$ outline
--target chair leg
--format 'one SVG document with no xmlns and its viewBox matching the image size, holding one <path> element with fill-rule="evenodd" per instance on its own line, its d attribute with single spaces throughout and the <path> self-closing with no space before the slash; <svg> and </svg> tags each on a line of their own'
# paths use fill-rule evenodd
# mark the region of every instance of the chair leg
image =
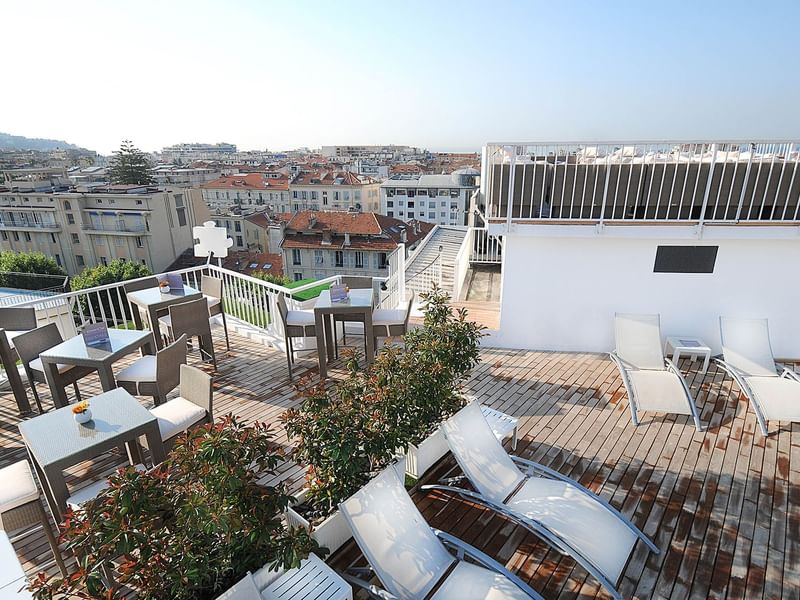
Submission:
<svg viewBox="0 0 800 600">
<path fill-rule="evenodd" d="M 346 333 L 346 322 L 342 321 L 342 330 L 343 344 L 345 345 L 347 344 Z"/>
<path fill-rule="evenodd" d="M 40 414 L 44 412 L 39 395 L 38 394 L 35 383 L 32 379 L 30 383 L 31 388 L 38 410 Z"/>
<path fill-rule="evenodd" d="M 225 314 L 226 313 L 222 312 L 220 313 L 222 317 L 223 325 L 226 341 L 226 345 L 227 351 L 230 351 L 230 347 L 229 338 L 226 319 Z"/>
<path fill-rule="evenodd" d="M 73 381 L 73 388 L 75 393 L 76 399 L 77 402 L 81 402 L 81 395 L 76 380 L 74 383 Z"/>
<path fill-rule="evenodd" d="M 289 379 L 291 382 L 293 377 L 292 370 L 292 354 L 290 338 L 285 337 L 285 343 L 287 360 L 287 364 L 289 375 Z"/>
<path fill-rule="evenodd" d="M 43 509 L 41 501 L 37 499 L 36 504 L 39 511 L 43 529 L 48 539 L 49 544 L 54 555 L 55 560 L 64 578 L 68 577 L 68 573 L 59 549 L 57 541 L 54 536 L 51 528 L 49 522 L 47 515 Z"/>
</svg>

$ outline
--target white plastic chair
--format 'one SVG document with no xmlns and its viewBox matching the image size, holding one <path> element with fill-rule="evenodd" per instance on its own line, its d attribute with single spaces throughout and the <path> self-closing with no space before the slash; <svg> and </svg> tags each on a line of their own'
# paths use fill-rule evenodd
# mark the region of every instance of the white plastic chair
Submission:
<svg viewBox="0 0 800 600">
<path fill-rule="evenodd" d="M 527 529 L 561 552 L 571 556 L 592 575 L 616 598 L 622 599 L 616 586 L 637 541 L 642 540 L 652 552 L 659 554 L 659 549 L 635 525 L 604 500 L 565 476 L 540 464 L 507 454 L 487 423 L 477 403 L 473 402 L 442 424 L 443 431 L 453 455 L 475 491 L 454 487 L 450 479 L 446 485 L 425 485 L 422 490 L 436 489 L 454 493 L 470 501 L 484 505 Z"/>
<path fill-rule="evenodd" d="M 723 354 L 723 360 L 717 359 L 717 364 L 732 376 L 747 397 L 754 411 L 763 435 L 768 435 L 767 421 L 771 420 L 800 422 L 800 374 L 785 368 L 779 375 L 771 348 L 767 319 L 745 319 L 720 317 L 720 326 Z"/>
<path fill-rule="evenodd" d="M 692 415 L 697 431 L 701 431 L 702 427 L 694 400 L 686 382 L 677 366 L 668 358 L 664 357 L 661 339 L 659 315 L 615 314 L 615 332 L 616 350 L 609 355 L 618 368 L 628 395 L 632 421 L 635 426 L 639 424 L 638 411 L 648 411 L 664 413 Z"/>
<path fill-rule="evenodd" d="M 374 598 L 405 600 L 422 600 L 435 590 L 432 600 L 462 600 L 466 598 L 490 598 L 494 600 L 542 598 L 527 585 L 497 562 L 471 546 L 446 533 L 430 528 L 408 495 L 394 467 L 390 466 L 350 498 L 338 505 L 352 530 L 355 539 L 384 588 L 382 591 L 350 572 L 343 575 L 350 584 L 365 590 Z M 455 550 L 456 555 L 451 554 L 448 548 Z M 467 563 L 466 556 L 475 561 Z"/>
</svg>

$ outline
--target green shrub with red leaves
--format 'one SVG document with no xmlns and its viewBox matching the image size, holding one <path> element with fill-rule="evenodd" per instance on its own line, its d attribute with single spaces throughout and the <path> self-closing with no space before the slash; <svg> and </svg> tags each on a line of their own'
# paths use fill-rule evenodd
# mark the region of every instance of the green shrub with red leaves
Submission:
<svg viewBox="0 0 800 600">
<path fill-rule="evenodd" d="M 130 467 L 111 476 L 109 488 L 77 511 L 67 515 L 62 538 L 78 558 L 79 568 L 68 579 L 46 577 L 43 573 L 30 584 L 36 600 L 59 598 L 117 598 L 132 588 L 142 600 L 200 600 L 213 599 L 247 573 L 268 564 L 274 569 L 295 567 L 317 546 L 304 530 L 288 530 L 280 518 L 290 498 L 281 488 L 259 486 L 256 480 L 274 473 L 282 457 L 269 428 L 261 422 L 246 426 L 231 415 L 213 425 L 195 429 L 181 437 L 167 459 L 153 470 L 142 474 Z"/>
</svg>

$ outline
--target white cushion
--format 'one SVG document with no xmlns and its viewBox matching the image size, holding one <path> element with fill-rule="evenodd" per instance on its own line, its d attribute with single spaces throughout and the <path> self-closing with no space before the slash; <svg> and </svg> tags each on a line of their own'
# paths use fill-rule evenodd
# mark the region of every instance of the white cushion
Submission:
<svg viewBox="0 0 800 600">
<path fill-rule="evenodd" d="M 186 430 L 194 424 L 203 419 L 206 415 L 206 411 L 197 405 L 181 397 L 177 397 L 159 406 L 153 408 L 150 412 L 157 418 L 162 440 L 166 440 Z"/>
<path fill-rule="evenodd" d="M 746 377 L 745 381 L 751 389 L 767 420 L 774 420 L 800 422 L 800 383 L 787 378 L 766 376 L 764 377 Z"/>
<path fill-rule="evenodd" d="M 504 576 L 481 566 L 461 561 L 456 566 L 433 596 L 431 600 L 459 600 L 471 598 L 490 600 L 530 600 L 529 596 Z"/>
<path fill-rule="evenodd" d="M 120 371 L 116 376 L 117 381 L 134 382 L 156 382 L 156 355 L 144 355 L 131 364 Z"/>
<path fill-rule="evenodd" d="M 0 469 L 0 512 L 5 512 L 40 498 L 39 491 L 32 474 L 30 466 L 27 460 L 22 460 Z"/>
<path fill-rule="evenodd" d="M 102 479 L 86 486 L 80 488 L 67 499 L 67 504 L 71 509 L 76 510 L 83 504 L 88 501 L 95 498 L 110 485 L 108 479 Z M 133 468 L 142 473 L 146 470 L 144 465 L 138 464 Z"/>
<path fill-rule="evenodd" d="M 692 414 L 686 394 L 679 378 L 675 373 L 668 371 L 640 370 L 632 370 L 627 372 L 634 390 L 638 410 L 688 415 Z"/>
<path fill-rule="evenodd" d="M 43 364 L 40 358 L 36 358 L 29 363 L 30 368 L 37 371 L 44 372 Z M 73 368 L 73 365 L 58 364 L 57 367 L 59 373 L 63 373 Z"/>
<path fill-rule="evenodd" d="M 525 481 L 520 489 L 505 504 L 512 510 L 541 522 L 577 549 L 604 573 L 613 584 L 617 582 L 637 540 L 636 534 L 623 523 L 620 519 L 601 504 L 566 482 L 536 477 L 532 477 Z"/>
<path fill-rule="evenodd" d="M 159 324 L 159 329 L 163 334 L 169 335 L 171 328 L 171 315 L 166 315 L 158 318 Z"/>
<path fill-rule="evenodd" d="M 372 316 L 373 325 L 382 325 L 386 326 L 391 325 L 403 325 L 405 322 L 406 311 L 399 309 L 375 309 Z"/>
<path fill-rule="evenodd" d="M 306 326 L 315 324 L 315 316 L 313 311 L 295 310 L 287 311 L 287 317 L 286 319 L 287 325 L 294 326 Z"/>
<path fill-rule="evenodd" d="M 31 330 L 23 330 L 19 331 L 6 331 L 7 342 L 8 341 L 11 348 L 15 348 L 14 347 L 13 339 L 18 336 L 29 332 Z"/>
<path fill-rule="evenodd" d="M 217 600 L 261 600 L 260 594 L 251 574 L 248 572 L 240 581 L 217 597 Z"/>
</svg>

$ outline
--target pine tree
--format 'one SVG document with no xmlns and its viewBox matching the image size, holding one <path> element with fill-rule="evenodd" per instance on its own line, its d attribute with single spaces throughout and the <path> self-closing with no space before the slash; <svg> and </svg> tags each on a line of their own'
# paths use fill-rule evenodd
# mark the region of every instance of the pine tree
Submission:
<svg viewBox="0 0 800 600">
<path fill-rule="evenodd" d="M 109 174 L 112 182 L 116 184 L 128 184 L 141 185 L 155 183 L 150 174 L 152 166 L 146 155 L 132 144 L 130 140 L 124 140 L 121 145 L 120 150 L 116 151 L 110 162 Z"/>
</svg>

